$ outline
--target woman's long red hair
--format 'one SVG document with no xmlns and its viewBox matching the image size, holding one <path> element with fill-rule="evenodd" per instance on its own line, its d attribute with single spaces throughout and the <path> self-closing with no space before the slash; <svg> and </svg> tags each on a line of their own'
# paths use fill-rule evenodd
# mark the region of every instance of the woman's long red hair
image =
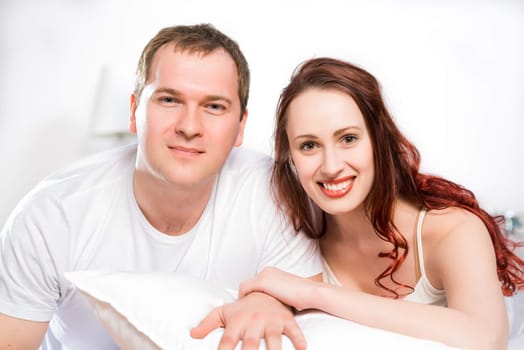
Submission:
<svg viewBox="0 0 524 350">
<path fill-rule="evenodd" d="M 394 274 L 406 258 L 408 251 L 408 244 L 404 236 L 393 226 L 392 215 L 394 201 L 398 198 L 403 198 L 411 203 L 431 209 L 441 209 L 451 207 L 463 208 L 478 216 L 484 223 L 491 237 L 496 254 L 498 278 L 501 282 L 504 295 L 512 295 L 516 290 L 524 288 L 524 261 L 512 252 L 518 244 L 508 239 L 502 231 L 503 216 L 493 217 L 480 207 L 473 193 L 467 189 L 441 177 L 419 173 L 420 157 L 418 150 L 404 136 L 395 124 L 384 103 L 378 82 L 370 73 L 352 64 L 332 58 L 317 58 L 306 61 L 295 70 L 288 86 L 282 91 L 277 108 L 277 118 L 275 128 L 275 162 L 272 177 L 276 197 L 281 209 L 288 215 L 296 230 L 301 230 L 313 238 L 320 238 L 325 234 L 326 226 L 325 214 L 321 212 L 309 198 L 299 183 L 291 163 L 289 145 L 286 132 L 288 107 L 295 97 L 309 88 L 334 89 L 348 94 L 354 99 L 363 115 L 372 140 L 375 172 L 375 181 L 365 203 L 366 211 L 377 235 L 382 239 L 392 244 L 392 250 L 378 255 L 392 260 L 388 268 L 375 278 L 375 283 L 398 297 L 398 293 L 382 284 L 382 280 L 389 277 L 396 285 L 405 286 L 394 279 Z"/>
</svg>

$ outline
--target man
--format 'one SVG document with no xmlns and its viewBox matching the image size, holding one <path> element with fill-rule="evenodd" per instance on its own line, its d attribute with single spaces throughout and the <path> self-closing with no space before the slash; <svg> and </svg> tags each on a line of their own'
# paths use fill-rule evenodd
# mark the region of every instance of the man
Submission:
<svg viewBox="0 0 524 350">
<path fill-rule="evenodd" d="M 265 266 L 274 265 L 304 275 L 312 275 L 320 271 L 316 246 L 301 235 L 297 235 L 278 217 L 269 189 L 270 159 L 235 147 L 241 145 L 247 117 L 247 103 L 249 92 L 249 68 L 236 43 L 210 25 L 168 27 L 162 30 L 146 45 L 138 64 L 136 86 L 131 98 L 130 130 L 138 135 L 138 145 L 121 148 L 90 157 L 48 177 L 20 202 L 6 223 L 0 237 L 0 349 L 118 349 L 91 312 L 87 303 L 64 277 L 64 272 L 76 270 L 149 271 L 169 271 L 218 281 L 235 289 L 241 281 L 253 276 Z M 261 294 L 252 294 L 236 303 L 225 306 L 218 318 L 213 314 L 192 331 L 195 337 L 203 337 L 217 324 L 225 327 L 220 349 L 231 349 L 243 338 L 245 349 L 255 349 L 263 336 L 269 349 L 279 349 L 282 334 L 288 335 L 298 348 L 303 347 L 304 339 L 290 312 L 276 300 Z"/>
</svg>

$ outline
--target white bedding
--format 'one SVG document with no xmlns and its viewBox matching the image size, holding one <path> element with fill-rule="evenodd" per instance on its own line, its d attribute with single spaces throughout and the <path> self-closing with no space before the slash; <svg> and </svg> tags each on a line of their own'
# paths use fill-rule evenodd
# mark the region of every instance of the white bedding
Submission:
<svg viewBox="0 0 524 350">
<path fill-rule="evenodd" d="M 510 328 L 508 350 L 520 350 L 524 349 L 524 292 L 522 291 L 517 294 L 511 297 L 505 298 L 506 306 L 511 327 Z"/>
<path fill-rule="evenodd" d="M 88 271 L 67 272 L 66 277 L 88 298 L 95 312 L 121 349 L 139 349 L 216 350 L 223 329 L 218 329 L 202 340 L 192 339 L 189 334 L 190 328 L 198 323 L 212 308 L 234 300 L 237 291 L 227 290 L 216 284 L 170 273 L 117 273 Z M 380 348 L 410 350 L 428 349 L 443 350 L 452 348 L 436 342 L 409 337 L 365 326 L 320 312 L 316 311 L 297 314 L 297 321 L 301 326 L 306 337 L 309 350 L 323 349 L 376 349 Z M 283 342 L 283 350 L 294 350 L 290 340 L 284 337 Z M 260 349 L 266 349 L 262 341 Z"/>
</svg>

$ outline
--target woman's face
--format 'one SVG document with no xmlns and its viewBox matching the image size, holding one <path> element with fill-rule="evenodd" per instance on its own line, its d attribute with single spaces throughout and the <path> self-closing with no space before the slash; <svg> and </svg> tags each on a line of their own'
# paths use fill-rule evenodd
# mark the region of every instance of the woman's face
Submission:
<svg viewBox="0 0 524 350">
<path fill-rule="evenodd" d="M 289 142 L 291 157 L 295 165 L 300 182 L 307 194 L 322 210 L 332 215 L 341 215 L 361 207 L 371 189 L 374 179 L 374 169 L 372 143 L 363 116 L 354 100 L 347 94 L 334 89 L 326 89 L 310 88 L 299 95 L 292 101 L 288 108 L 288 121 L 286 130 Z"/>
</svg>

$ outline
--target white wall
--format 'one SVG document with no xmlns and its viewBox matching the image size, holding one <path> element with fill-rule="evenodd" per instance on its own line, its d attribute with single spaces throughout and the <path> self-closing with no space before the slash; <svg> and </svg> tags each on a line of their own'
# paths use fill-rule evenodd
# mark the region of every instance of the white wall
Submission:
<svg viewBox="0 0 524 350">
<path fill-rule="evenodd" d="M 251 65 L 252 83 L 246 146 L 270 153 L 274 110 L 279 93 L 297 64 L 308 57 L 330 55 L 349 60 L 369 70 L 381 81 L 388 104 L 402 129 L 422 152 L 423 170 L 445 176 L 474 190 L 482 203 L 491 211 L 513 210 L 524 214 L 524 187 L 521 182 L 524 170 L 524 2 L 516 0 L 468 1 L 452 0 L 426 1 L 334 0 L 196 1 L 152 0 L 81 1 L 67 0 L 0 0 L 0 197 L 0 226 L 19 199 L 47 173 L 96 149 L 89 131 L 100 71 L 106 63 L 128 68 L 131 75 L 143 45 L 162 27 L 182 23 L 210 22 L 239 42 Z M 122 125 L 127 123 L 127 106 L 123 106 Z"/>
</svg>

